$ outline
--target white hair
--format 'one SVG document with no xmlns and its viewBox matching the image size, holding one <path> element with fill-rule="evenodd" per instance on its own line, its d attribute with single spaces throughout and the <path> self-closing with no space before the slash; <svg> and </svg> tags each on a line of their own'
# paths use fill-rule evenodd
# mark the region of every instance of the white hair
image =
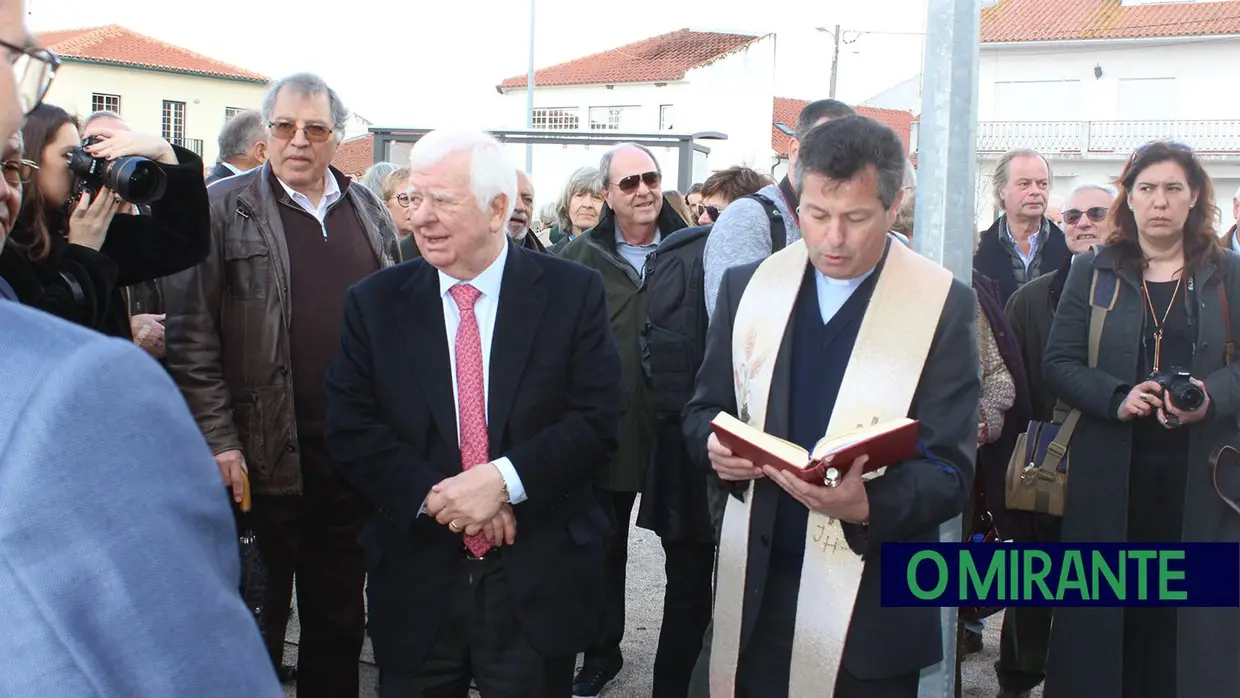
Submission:
<svg viewBox="0 0 1240 698">
<path fill-rule="evenodd" d="M 464 151 L 470 154 L 470 186 L 480 210 L 486 213 L 497 196 L 505 195 L 507 203 L 503 219 L 506 223 L 511 216 L 515 207 L 518 188 L 516 169 L 508 160 L 500 143 L 489 134 L 479 131 L 464 131 L 434 130 L 419 139 L 410 151 L 409 162 L 411 170 L 423 169 L 435 165 L 450 155 Z"/>
<path fill-rule="evenodd" d="M 1236 200 L 1240 200 L 1240 187 L 1238 187 L 1233 198 Z"/>
<path fill-rule="evenodd" d="M 904 173 L 902 187 L 907 190 L 915 190 L 917 187 L 917 180 L 916 169 L 911 160 L 907 158 Z"/>
<path fill-rule="evenodd" d="M 1087 182 L 1076 185 L 1068 194 L 1066 201 L 1070 201 L 1078 194 L 1084 191 L 1099 191 L 1108 194 L 1113 200 L 1117 195 L 1116 189 L 1100 184 Z"/>
</svg>

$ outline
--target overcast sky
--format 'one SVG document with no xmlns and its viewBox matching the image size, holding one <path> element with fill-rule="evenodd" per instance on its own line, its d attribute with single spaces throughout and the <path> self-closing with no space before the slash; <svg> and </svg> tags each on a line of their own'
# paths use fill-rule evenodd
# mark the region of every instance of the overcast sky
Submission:
<svg viewBox="0 0 1240 698">
<path fill-rule="evenodd" d="M 439 127 L 467 112 L 476 126 L 486 126 L 483 108 L 494 98 L 494 86 L 506 77 L 525 73 L 528 59 L 529 0 L 413 0 L 351 0 L 320 5 L 259 0 L 125 0 L 116 3 L 91 0 L 28 0 L 30 26 L 37 31 L 117 24 L 272 77 L 302 70 L 317 72 L 335 86 L 350 107 L 379 126 Z M 679 28 L 750 33 L 778 33 L 779 95 L 809 99 L 828 96 L 832 38 L 813 27 L 840 24 L 852 44 L 842 45 L 836 97 L 857 103 L 920 72 L 926 0 L 784 0 L 776 5 L 744 0 L 670 0 L 645 6 L 634 2 L 600 3 L 583 0 L 536 0 L 535 62 L 539 68 Z"/>
</svg>

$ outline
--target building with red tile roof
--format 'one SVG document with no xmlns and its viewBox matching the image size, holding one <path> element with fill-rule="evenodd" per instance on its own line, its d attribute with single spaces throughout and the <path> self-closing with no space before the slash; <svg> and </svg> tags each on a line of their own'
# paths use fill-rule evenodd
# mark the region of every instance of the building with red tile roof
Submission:
<svg viewBox="0 0 1240 698">
<path fill-rule="evenodd" d="M 268 77 L 162 41 L 117 25 L 95 27 L 39 33 L 36 38 L 45 47 L 67 62 L 83 62 L 239 81 L 265 85 L 270 81 Z"/>
<path fill-rule="evenodd" d="M 1191 1 L 1138 3 L 1121 0 L 1000 0 L 995 5 L 982 10 L 981 40 L 983 44 L 1020 42 L 1071 41 L 1118 39 L 1146 39 L 1180 37 L 1201 37 L 1240 34 L 1240 1 L 1198 2 Z"/>
<path fill-rule="evenodd" d="M 37 40 L 63 60 L 46 101 L 81 117 L 98 110 L 116 111 L 134 130 L 158 134 L 203 156 L 205 167 L 213 166 L 218 154 L 218 135 L 226 120 L 237 112 L 260 107 L 269 80 L 267 76 L 116 25 L 38 33 Z"/>
<path fill-rule="evenodd" d="M 788 154 L 788 146 L 794 132 L 800 112 L 811 100 L 776 97 L 773 104 L 773 113 L 771 133 L 771 145 L 777 157 L 786 158 Z M 872 118 L 891 127 L 899 135 L 907 149 L 910 145 L 911 137 L 911 126 L 915 118 L 912 113 L 891 109 L 882 109 L 858 105 L 853 107 L 858 114 Z"/>
<path fill-rule="evenodd" d="M 738 51 L 763 37 L 752 35 L 697 31 L 682 29 L 534 71 L 535 87 L 610 84 L 646 83 L 665 83 L 683 80 L 690 69 L 703 67 Z M 497 88 L 500 92 L 527 87 L 527 74 L 504 79 Z"/>
</svg>

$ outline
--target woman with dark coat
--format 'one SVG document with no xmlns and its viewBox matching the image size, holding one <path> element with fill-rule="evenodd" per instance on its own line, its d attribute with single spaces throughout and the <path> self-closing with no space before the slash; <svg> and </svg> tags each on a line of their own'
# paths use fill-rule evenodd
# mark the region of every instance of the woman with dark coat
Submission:
<svg viewBox="0 0 1240 698">
<path fill-rule="evenodd" d="M 191 268 L 204 259 L 209 247 L 210 223 L 202 160 L 193 153 L 154 136 L 99 128 L 99 142 L 86 148 L 92 156 L 112 160 L 125 156 L 141 156 L 157 162 L 168 180 L 165 195 L 150 205 L 150 215 L 131 215 L 132 206 L 106 187 L 97 192 L 81 191 L 78 179 L 68 167 L 69 154 L 82 145 L 77 120 L 58 107 L 42 104 L 29 115 L 23 127 L 26 157 L 36 163 L 38 170 L 25 186 L 21 209 L 0 261 L 0 276 L 13 287 L 20 302 L 111 336 L 132 339 L 128 310 L 121 288 Z"/>
<path fill-rule="evenodd" d="M 1191 150 L 1182 144 L 1157 142 L 1138 148 L 1123 171 L 1120 192 L 1107 218 L 1111 232 L 1107 245 L 1075 257 L 1055 315 L 1044 359 L 1045 377 L 1052 393 L 1083 413 L 1071 443 L 1070 477 L 1062 526 L 1063 542 L 1240 542 L 1240 516 L 1223 502 L 1213 485 L 1207 459 L 1218 444 L 1235 441 L 1240 410 L 1240 366 L 1228 363 L 1226 326 L 1240 327 L 1240 257 L 1218 247 L 1212 225 L 1215 208 L 1210 179 Z M 1096 608 L 1062 607 L 1055 610 L 1047 668 L 1045 698 L 1194 698 L 1236 695 L 1240 680 L 1240 608 Z M 1090 294 L 1095 271 L 1101 287 L 1109 274 L 1119 289 L 1102 325 L 1096 369 L 1088 366 L 1091 307 L 1094 295 L 1111 300 L 1111 293 Z M 1186 369 L 1203 394 L 1201 405 L 1178 404 L 1149 378 L 1154 370 Z M 1237 497 L 1237 480 L 1219 478 L 1225 495 Z"/>
</svg>

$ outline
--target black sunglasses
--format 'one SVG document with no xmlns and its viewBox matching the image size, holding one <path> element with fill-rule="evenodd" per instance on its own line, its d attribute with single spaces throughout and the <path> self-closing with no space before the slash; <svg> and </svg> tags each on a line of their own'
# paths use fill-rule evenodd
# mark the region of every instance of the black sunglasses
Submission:
<svg viewBox="0 0 1240 698">
<path fill-rule="evenodd" d="M 721 210 L 719 207 L 712 205 L 708 205 L 703 208 L 706 214 L 712 223 L 717 222 L 719 217 L 721 214 Z"/>
<path fill-rule="evenodd" d="M 1071 225 L 1077 224 L 1083 216 L 1088 216 L 1089 219 L 1096 223 L 1101 223 L 1106 219 L 1109 209 L 1105 207 L 1092 207 L 1083 211 L 1078 209 L 1068 209 L 1063 212 L 1063 219 L 1066 224 Z"/>
<path fill-rule="evenodd" d="M 635 190 L 639 184 L 644 182 L 648 188 L 653 189 L 658 188 L 661 182 L 661 173 L 657 171 L 652 171 L 643 173 L 626 176 L 615 183 L 620 192 L 629 193 Z"/>
</svg>

